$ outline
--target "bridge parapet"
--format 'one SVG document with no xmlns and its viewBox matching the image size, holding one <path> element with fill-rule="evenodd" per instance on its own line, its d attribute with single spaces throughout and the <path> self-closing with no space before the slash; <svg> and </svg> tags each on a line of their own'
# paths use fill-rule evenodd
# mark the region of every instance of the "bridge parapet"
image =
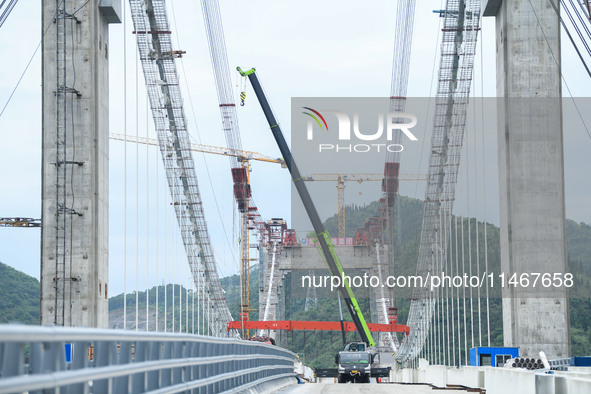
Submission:
<svg viewBox="0 0 591 394">
<path fill-rule="evenodd" d="M 44 390 L 59 389 L 60 393 L 88 393 L 91 387 L 93 393 L 175 392 L 187 390 L 195 392 L 239 392 L 276 380 L 295 376 L 294 369 L 295 354 L 282 348 L 258 342 L 251 342 L 237 339 L 210 337 L 187 334 L 62 327 L 47 327 L 16 325 L 0 325 L 0 393 L 26 392 L 40 393 Z"/>
</svg>

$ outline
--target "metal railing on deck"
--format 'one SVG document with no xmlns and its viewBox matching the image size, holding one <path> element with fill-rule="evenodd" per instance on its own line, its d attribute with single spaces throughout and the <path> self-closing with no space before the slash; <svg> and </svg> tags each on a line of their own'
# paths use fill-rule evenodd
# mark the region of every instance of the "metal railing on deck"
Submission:
<svg viewBox="0 0 591 394">
<path fill-rule="evenodd" d="M 239 392 L 271 380 L 294 376 L 294 362 L 296 355 L 285 349 L 257 342 L 183 334 L 148 332 L 135 332 L 119 330 L 15 325 L 0 325 L 0 393 L 28 392 L 33 393 L 57 392 L 62 393 L 162 393 L 187 391 L 198 393 Z"/>
</svg>

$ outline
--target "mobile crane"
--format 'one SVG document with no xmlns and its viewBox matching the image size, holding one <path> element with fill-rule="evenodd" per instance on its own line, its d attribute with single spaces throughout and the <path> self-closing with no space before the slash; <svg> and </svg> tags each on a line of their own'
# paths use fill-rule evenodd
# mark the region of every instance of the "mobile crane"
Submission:
<svg viewBox="0 0 591 394">
<path fill-rule="evenodd" d="M 293 182 L 300 197 L 317 236 L 326 263 L 332 276 L 344 277 L 344 271 L 331 241 L 331 237 L 325 229 L 294 159 L 284 137 L 279 124 L 276 120 L 256 74 L 255 68 L 245 71 L 237 67 L 238 72 L 244 77 L 248 77 L 266 118 L 276 142 L 291 175 Z M 339 288 L 340 293 L 343 298 L 357 330 L 361 336 L 362 342 L 367 343 L 370 347 L 374 347 L 375 343 L 371 335 L 370 331 L 348 281 L 345 281 Z"/>
</svg>

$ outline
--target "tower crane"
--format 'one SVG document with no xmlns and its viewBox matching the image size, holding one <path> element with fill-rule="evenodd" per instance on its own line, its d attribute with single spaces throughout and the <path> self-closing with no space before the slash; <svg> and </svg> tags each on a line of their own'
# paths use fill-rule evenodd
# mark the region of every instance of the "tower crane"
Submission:
<svg viewBox="0 0 591 394">
<path fill-rule="evenodd" d="M 373 173 L 333 173 L 331 174 L 314 174 L 301 178 L 305 181 L 318 181 L 337 182 L 338 198 L 338 237 L 340 238 L 345 237 L 346 224 L 345 205 L 345 197 L 344 193 L 345 187 L 345 182 L 350 181 L 354 181 L 360 183 L 368 181 L 378 181 L 382 182 L 384 178 L 383 174 Z M 427 176 L 415 175 L 399 175 L 399 181 L 427 180 Z"/>
<path fill-rule="evenodd" d="M 0 227 L 13 227 L 26 228 L 41 227 L 41 219 L 23 218 L 0 218 Z"/>
<path fill-rule="evenodd" d="M 283 168 L 287 168 L 284 161 L 279 158 L 275 158 L 256 152 L 227 148 L 223 147 L 206 145 L 194 143 L 191 142 L 189 150 L 199 152 L 226 156 L 237 157 L 239 161 L 252 160 L 280 164 Z M 158 140 L 156 139 L 144 137 L 139 137 L 114 133 L 110 133 L 110 139 L 155 146 L 159 146 Z"/>
</svg>

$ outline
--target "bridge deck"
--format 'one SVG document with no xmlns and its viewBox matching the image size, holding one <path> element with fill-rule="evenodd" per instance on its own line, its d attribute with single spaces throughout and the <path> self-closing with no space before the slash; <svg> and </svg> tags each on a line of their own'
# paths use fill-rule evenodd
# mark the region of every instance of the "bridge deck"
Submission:
<svg viewBox="0 0 591 394">
<path fill-rule="evenodd" d="M 436 393 L 433 388 L 427 385 L 421 385 L 389 384 L 384 383 L 382 384 L 346 384 L 346 393 L 384 393 L 411 394 Z M 332 393 L 342 393 L 345 389 L 345 384 L 321 383 L 312 383 L 308 384 L 304 384 L 292 385 L 276 393 L 321 393 L 325 394 Z M 465 394 L 466 390 L 445 390 L 445 394 Z"/>
</svg>

